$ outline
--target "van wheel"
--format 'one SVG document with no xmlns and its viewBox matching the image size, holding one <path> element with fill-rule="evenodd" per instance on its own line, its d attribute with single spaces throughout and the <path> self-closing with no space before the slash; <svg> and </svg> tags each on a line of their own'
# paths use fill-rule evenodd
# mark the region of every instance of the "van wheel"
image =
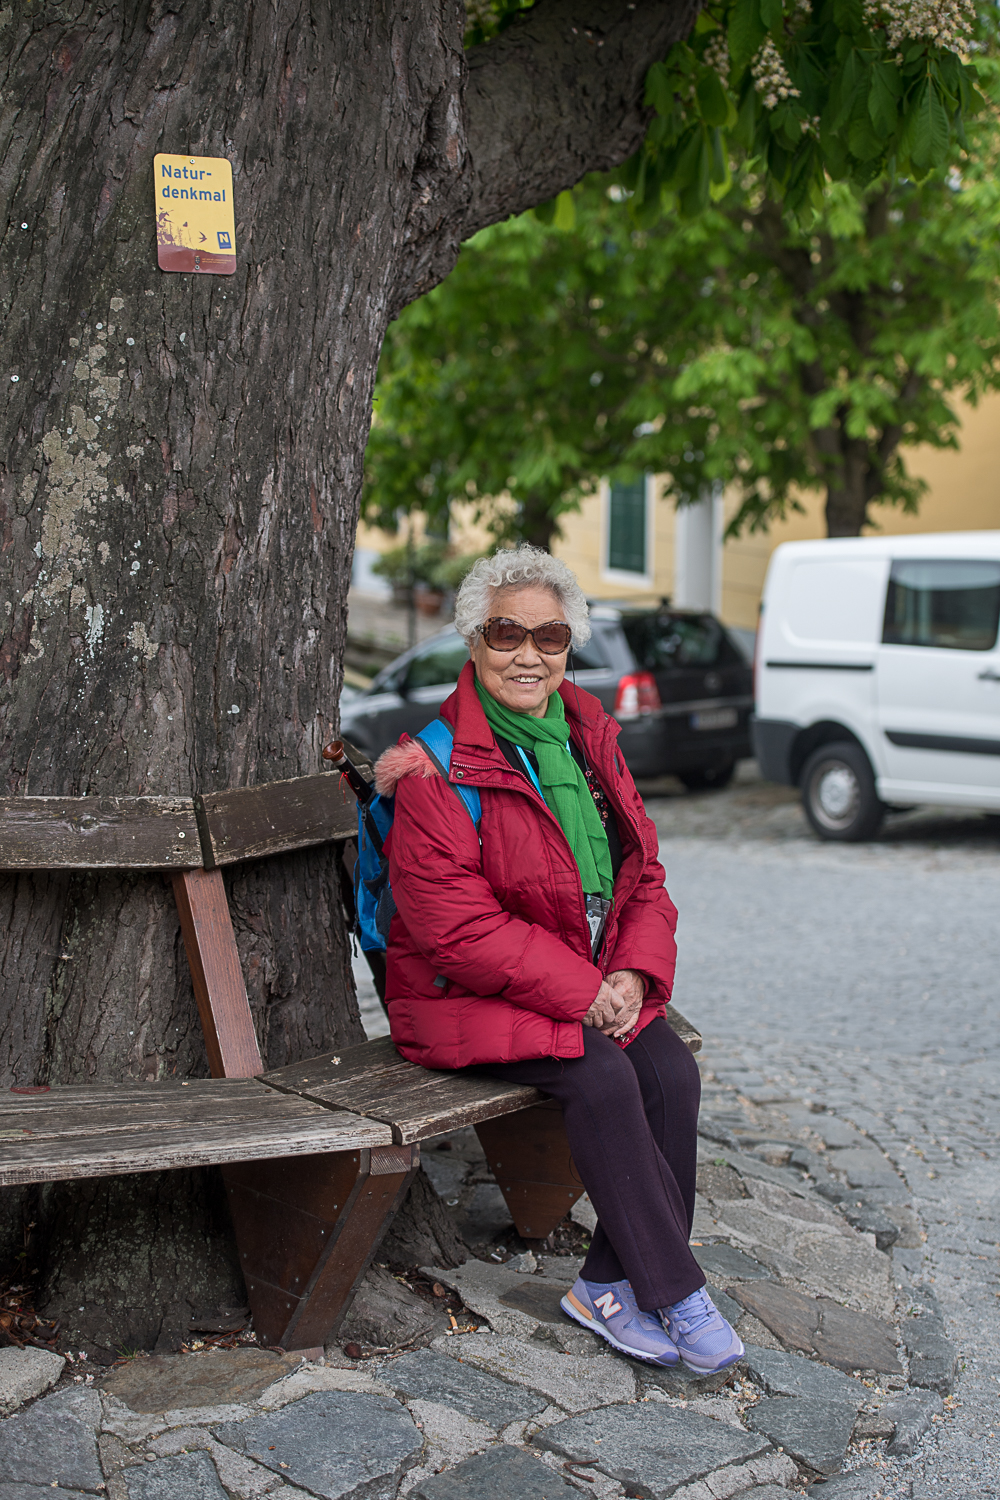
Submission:
<svg viewBox="0 0 1000 1500">
<path fill-rule="evenodd" d="M 729 785 L 735 772 L 735 761 L 717 767 L 692 769 L 676 772 L 678 778 L 689 791 L 720 790 Z"/>
<path fill-rule="evenodd" d="M 872 838 L 880 828 L 886 809 L 877 796 L 874 777 L 869 760 L 858 744 L 844 741 L 825 745 L 816 750 L 805 764 L 801 778 L 804 811 L 815 832 L 825 840 L 856 842 Z"/>
</svg>

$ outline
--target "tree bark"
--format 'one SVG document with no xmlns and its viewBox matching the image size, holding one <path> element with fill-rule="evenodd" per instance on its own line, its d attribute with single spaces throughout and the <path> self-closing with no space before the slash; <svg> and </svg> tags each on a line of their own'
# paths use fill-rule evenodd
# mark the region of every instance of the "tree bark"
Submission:
<svg viewBox="0 0 1000 1500">
<path fill-rule="evenodd" d="M 470 56 L 467 129 L 474 181 L 463 234 L 549 199 L 591 171 L 608 170 L 633 154 L 641 144 L 651 112 L 643 104 L 645 74 L 654 58 L 665 56 L 672 44 L 688 33 L 701 7 L 701 0 L 553 0 L 535 7 L 490 46 L 474 49 Z"/>
<path fill-rule="evenodd" d="M 348 0 L 309 9 L 293 0 L 246 8 L 209 0 L 83 0 L 70 20 L 64 7 L 16 7 L 0 17 L 0 201 L 3 211 L 0 467 L 0 795 L 187 794 L 312 772 L 337 721 L 349 578 L 375 372 L 388 318 L 450 270 L 463 236 L 629 154 L 642 136 L 642 74 L 691 23 L 695 4 L 547 2 L 480 55 L 464 56 L 461 0 Z M 160 876 L 45 872 L 0 878 L 5 1003 L 0 1018 L 0 1084 L 196 1075 L 207 1068 L 173 901 Z M 107 1345 L 107 1314 L 123 1285 L 143 1313 L 129 1335 L 144 1343 L 185 1297 L 202 1302 L 216 1284 L 189 1247 L 210 1185 L 197 1173 L 5 1196 L 8 1245 L 21 1243 L 23 1214 L 36 1220 L 31 1255 L 62 1307 L 85 1306 L 73 1337 Z M 226 877 L 262 1054 L 270 1066 L 361 1039 L 334 859 L 316 852 L 247 864 Z M 233 276 L 162 274 L 155 263 L 153 157 L 157 151 L 226 156 L 234 167 L 237 272 Z M 55 1225 L 60 1215 L 89 1250 L 70 1275 Z M 127 1220 L 144 1201 L 141 1231 L 102 1236 L 100 1223 Z M 153 1224 L 165 1258 L 158 1269 L 148 1254 Z M 176 1214 L 155 1209 L 173 1191 Z"/>
<path fill-rule="evenodd" d="M 559 534 L 559 522 L 553 516 L 549 505 L 544 498 L 528 496 L 519 504 L 516 523 L 518 539 L 549 552 L 553 541 Z"/>
<path fill-rule="evenodd" d="M 866 450 L 860 453 L 850 450 L 867 447 L 845 441 L 846 453 L 842 454 L 837 478 L 828 481 L 825 506 L 825 515 L 828 538 L 859 536 L 868 519 L 867 509 L 868 505 L 868 456 Z"/>
</svg>

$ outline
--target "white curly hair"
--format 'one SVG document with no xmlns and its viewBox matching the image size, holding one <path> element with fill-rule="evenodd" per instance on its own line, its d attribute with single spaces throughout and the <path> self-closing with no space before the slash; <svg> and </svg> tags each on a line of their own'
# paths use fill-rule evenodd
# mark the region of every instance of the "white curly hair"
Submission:
<svg viewBox="0 0 1000 1500">
<path fill-rule="evenodd" d="M 559 602 L 572 632 L 572 643 L 575 648 L 583 647 L 591 637 L 591 629 L 587 601 L 574 574 L 565 564 L 542 549 L 524 544 L 515 549 L 501 549 L 491 556 L 477 561 L 464 580 L 456 596 L 454 617 L 456 628 L 470 647 L 479 627 L 487 620 L 496 593 L 501 589 L 537 586 L 547 588 Z"/>
</svg>

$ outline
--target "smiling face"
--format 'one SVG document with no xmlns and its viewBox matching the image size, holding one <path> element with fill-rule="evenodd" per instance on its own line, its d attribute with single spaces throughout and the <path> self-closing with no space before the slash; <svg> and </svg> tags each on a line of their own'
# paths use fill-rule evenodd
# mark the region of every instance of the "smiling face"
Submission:
<svg viewBox="0 0 1000 1500">
<path fill-rule="evenodd" d="M 565 675 L 568 650 L 554 656 L 540 653 L 530 636 L 526 636 L 520 647 L 511 652 L 498 652 L 487 646 L 481 634 L 477 634 L 471 650 L 478 680 L 489 694 L 508 709 L 538 717 L 545 716 L 549 697 L 558 689 Z M 489 611 L 489 618 L 510 618 L 530 629 L 555 620 L 565 621 L 564 609 L 551 591 L 538 584 L 519 588 L 508 587 L 495 592 Z"/>
</svg>

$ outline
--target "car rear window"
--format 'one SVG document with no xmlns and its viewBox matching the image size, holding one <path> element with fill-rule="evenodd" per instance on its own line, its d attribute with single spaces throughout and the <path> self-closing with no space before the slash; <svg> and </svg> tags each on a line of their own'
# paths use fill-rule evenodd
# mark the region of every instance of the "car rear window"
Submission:
<svg viewBox="0 0 1000 1500">
<path fill-rule="evenodd" d="M 464 664 L 469 658 L 469 650 L 458 635 L 433 642 L 412 659 L 407 670 L 404 684 L 407 691 L 413 691 L 421 688 L 438 686 L 456 682 Z"/>
<path fill-rule="evenodd" d="M 606 648 L 599 635 L 596 631 L 587 644 L 570 651 L 566 670 L 591 670 L 607 668 L 609 664 Z"/>
<path fill-rule="evenodd" d="M 985 651 L 996 644 L 1000 614 L 1000 561 L 906 560 L 892 563 L 885 613 L 882 642 L 889 644 Z"/>
<path fill-rule="evenodd" d="M 622 616 L 622 626 L 630 647 L 640 667 L 649 670 L 689 667 L 707 667 L 741 663 L 741 657 L 719 622 L 711 615 L 683 615 L 661 612 Z"/>
</svg>

